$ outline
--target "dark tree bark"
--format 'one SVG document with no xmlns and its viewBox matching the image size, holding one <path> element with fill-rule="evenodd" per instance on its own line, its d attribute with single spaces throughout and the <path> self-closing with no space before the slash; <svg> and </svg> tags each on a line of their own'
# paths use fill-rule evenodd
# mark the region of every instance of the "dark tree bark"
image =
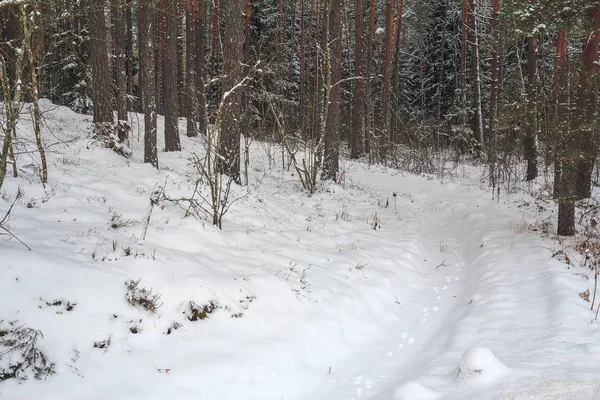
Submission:
<svg viewBox="0 0 600 400">
<path fill-rule="evenodd" d="M 373 63 L 373 52 L 374 48 L 376 4 L 376 0 L 370 0 L 369 13 L 369 29 L 368 42 L 366 46 L 367 50 L 366 51 L 367 55 L 366 60 L 366 75 L 368 80 L 367 91 L 365 98 L 366 103 L 366 119 L 365 123 L 366 127 L 364 147 L 365 145 L 365 153 L 369 155 L 369 160 L 371 163 L 371 136 L 374 129 L 374 106 L 372 97 L 373 87 L 371 79 L 372 79 Z"/>
<path fill-rule="evenodd" d="M 156 65 L 155 69 L 156 81 L 156 94 L 157 110 L 158 114 L 165 115 L 165 98 L 164 94 L 166 81 L 165 77 L 166 63 L 166 43 L 167 11 L 167 0 L 159 0 L 159 8 L 155 16 L 155 24 L 154 22 L 156 39 L 155 45 L 156 53 L 156 57 L 155 61 Z"/>
<path fill-rule="evenodd" d="M 145 92 L 144 71 L 145 67 L 144 56 L 144 49 L 146 41 L 146 34 L 144 30 L 147 8 L 143 4 L 143 0 L 137 0 L 138 8 L 138 14 L 137 12 L 138 20 L 138 61 L 139 66 L 138 96 L 137 107 L 141 112 L 145 112 Z"/>
<path fill-rule="evenodd" d="M 324 55 L 328 59 L 329 69 L 329 78 L 327 83 L 328 101 L 325 107 L 326 112 L 324 117 L 326 121 L 324 143 L 324 153 L 322 179 L 330 179 L 336 181 L 339 169 L 340 121 L 341 67 L 342 55 L 342 0 L 331 0 L 328 16 L 329 20 L 328 25 L 328 54 Z"/>
<path fill-rule="evenodd" d="M 251 36 L 250 34 L 251 18 L 252 0 L 246 0 L 245 15 L 245 33 L 244 38 L 245 36 L 244 55 L 244 59 L 247 63 L 252 57 L 251 52 Z"/>
<path fill-rule="evenodd" d="M 391 89 L 392 67 L 394 51 L 394 44 L 393 40 L 394 28 L 394 16 L 395 0 L 386 0 L 386 6 L 384 42 L 383 66 L 382 70 L 383 80 L 383 93 L 381 111 L 380 129 L 379 162 L 385 162 L 391 143 L 390 124 L 389 126 L 391 111 Z"/>
<path fill-rule="evenodd" d="M 223 172 L 230 176 L 235 182 L 240 183 L 240 148 L 242 111 L 242 92 L 240 87 L 234 88 L 243 80 L 241 64 L 243 59 L 245 0 L 231 0 L 229 14 L 224 36 L 223 71 L 223 94 L 228 96 L 224 101 L 224 107 L 221 125 L 221 155 L 223 159 Z"/>
<path fill-rule="evenodd" d="M 397 0 L 397 14 L 394 38 L 394 58 L 392 74 L 390 102 L 392 102 L 390 116 L 390 125 L 391 139 L 392 143 L 396 143 L 399 128 L 401 122 L 396 111 L 396 106 L 399 102 L 399 95 L 401 90 L 400 85 L 400 68 L 401 56 L 400 52 L 402 44 L 401 37 L 402 26 L 403 22 L 402 19 L 404 0 Z M 444 33 L 442 39 L 442 46 L 444 46 L 445 38 L 445 33 L 446 17 L 444 14 Z M 444 58 L 443 47 L 442 48 L 442 63 Z M 440 89 L 442 79 L 440 74 Z M 439 69 L 443 72 L 443 67 Z"/>
<path fill-rule="evenodd" d="M 360 144 L 364 134 L 365 93 L 364 58 L 364 0 L 355 0 L 355 77 L 353 98 L 352 109 L 351 148 L 350 159 L 359 159 L 361 152 L 361 148 Z"/>
<path fill-rule="evenodd" d="M 186 10 L 186 5 L 185 7 L 186 0 L 178 0 L 177 3 L 177 89 L 178 111 L 178 117 L 186 117 L 186 113 L 185 68 L 186 64 L 185 57 L 185 32 L 184 22 Z"/>
<path fill-rule="evenodd" d="M 128 110 L 133 111 L 133 104 L 131 100 L 134 95 L 134 85 L 133 54 L 133 19 L 132 0 L 125 0 L 126 38 L 125 52 L 126 62 L 126 81 L 128 100 Z"/>
<path fill-rule="evenodd" d="M 537 73 L 538 47 L 538 38 L 531 35 L 528 39 L 527 62 L 527 107 L 528 105 L 527 128 L 525 142 L 525 155 L 527 162 L 527 170 L 526 181 L 534 180 L 538 176 L 537 159 L 537 135 L 538 127 L 537 118 L 538 118 L 536 81 Z"/>
<path fill-rule="evenodd" d="M 600 40 L 600 5 L 588 10 L 588 17 L 594 30 L 586 37 L 583 48 L 583 59 L 579 85 L 577 92 L 577 105 L 573 119 L 575 125 L 574 130 L 576 145 L 579 155 L 576 164 L 576 171 L 575 191 L 577 200 L 591 197 L 591 188 L 592 174 L 598 145 L 594 139 L 593 129 L 590 125 L 598 116 L 598 89 L 595 78 L 595 74 L 598 66 L 598 59 Z"/>
<path fill-rule="evenodd" d="M 475 116 L 473 128 L 474 133 L 474 137 L 477 143 L 478 148 L 475 150 L 482 150 L 484 146 L 483 133 L 483 120 L 482 109 L 481 86 L 481 81 L 479 49 L 479 40 L 478 19 L 475 8 L 476 4 L 475 0 L 469 0 L 469 4 L 471 20 L 471 38 L 472 56 L 473 90 L 473 107 L 475 111 Z"/>
<path fill-rule="evenodd" d="M 197 74 L 196 61 L 197 32 L 198 26 L 198 0 L 188 0 L 186 4 L 186 97 L 186 114 L 187 120 L 186 135 L 189 137 L 196 137 L 198 134 L 196 123 L 197 117 L 197 103 L 199 100 L 197 97 L 196 72 Z"/>
<path fill-rule="evenodd" d="M 211 57 L 214 62 L 218 62 L 221 54 L 221 48 L 220 25 L 220 0 L 213 0 L 214 7 L 213 11 L 212 40 L 212 48 Z M 237 0 L 233 0 L 235 4 L 236 1 Z"/>
<path fill-rule="evenodd" d="M 104 14 L 105 8 L 104 0 L 91 0 L 89 8 L 89 18 L 91 49 L 92 77 L 93 84 L 94 110 L 94 123 L 102 123 L 113 122 L 113 114 L 111 106 L 112 99 L 108 58 L 107 35 L 105 16 Z"/>
<path fill-rule="evenodd" d="M 177 151 L 181 150 L 178 126 L 178 100 L 177 96 L 178 86 L 178 72 L 177 63 L 178 57 L 177 18 L 177 13 L 172 10 L 166 14 L 166 34 L 165 55 L 166 59 L 175 64 L 175 67 L 164 68 L 164 79 L 165 123 L 164 137 L 165 135 L 165 151 Z"/>
<path fill-rule="evenodd" d="M 140 5 L 141 20 L 140 31 L 141 35 L 144 39 L 141 49 L 141 57 L 144 61 L 143 65 L 142 74 L 144 85 L 144 118 L 145 126 L 144 149 L 144 162 L 149 163 L 158 169 L 157 134 L 157 115 L 156 92 L 155 62 L 154 41 L 155 36 L 153 30 L 154 12 L 156 4 L 156 0 L 138 0 Z"/>
<path fill-rule="evenodd" d="M 574 235 L 574 218 L 575 208 L 573 192 L 574 165 L 567 151 L 567 147 L 571 137 L 569 122 L 569 100 L 567 74 L 567 28 L 562 28 L 557 35 L 555 68 L 554 75 L 554 89 L 556 105 L 556 132 L 554 140 L 555 173 L 554 184 L 554 197 L 558 203 L 558 234 L 568 236 Z"/>
<path fill-rule="evenodd" d="M 114 63 L 113 67 L 116 91 L 116 101 L 118 120 L 123 121 L 127 121 L 128 117 L 127 112 L 127 79 L 126 75 L 125 34 L 124 7 L 123 0 L 113 0 L 110 9 L 113 34 L 112 37 Z"/>
<path fill-rule="evenodd" d="M 467 105 L 466 76 L 467 78 L 467 60 L 469 21 L 469 0 L 462 0 L 461 7 L 461 49 L 460 56 L 459 79 L 459 100 L 461 105 L 464 109 L 462 113 L 463 116 L 462 121 L 463 126 L 466 127 L 468 122 L 468 117 L 466 109 Z"/>
<path fill-rule="evenodd" d="M 207 105 L 206 100 L 206 86 L 205 88 L 206 71 L 205 52 L 206 0 L 198 0 L 197 25 L 195 39 L 196 37 L 195 50 L 195 86 L 197 91 L 195 95 L 197 100 L 196 103 L 197 106 L 196 117 L 199 132 L 205 133 L 207 128 L 206 113 L 206 109 Z"/>
<path fill-rule="evenodd" d="M 491 85 L 489 109 L 489 121 L 487 137 L 488 139 L 488 146 L 487 150 L 488 156 L 488 163 L 490 167 L 492 180 L 495 185 L 495 172 L 494 172 L 496 161 L 496 120 L 499 97 L 500 59 L 500 32 L 498 31 L 499 25 L 499 17 L 501 4 L 501 0 L 492 0 L 492 14 L 491 18 L 492 40 L 493 41 L 492 48 L 491 79 Z"/>
</svg>

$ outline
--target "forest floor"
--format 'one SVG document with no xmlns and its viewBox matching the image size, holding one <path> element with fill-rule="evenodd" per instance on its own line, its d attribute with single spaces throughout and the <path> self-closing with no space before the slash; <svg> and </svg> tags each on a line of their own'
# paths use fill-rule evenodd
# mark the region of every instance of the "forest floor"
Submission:
<svg viewBox="0 0 600 400">
<path fill-rule="evenodd" d="M 190 197 L 197 179 L 189 160 L 192 153 L 203 153 L 200 139 L 182 137 L 184 152 L 160 153 L 160 171 L 142 163 L 143 142 L 137 117 L 132 115 L 134 157 L 129 161 L 90 141 L 91 118 L 45 104 L 45 134 L 49 148 L 49 183 L 44 189 L 37 178 L 37 155 L 19 156 L 20 177 L 6 179 L 0 198 L 0 218 L 7 212 L 20 186 L 24 194 L 15 204 L 7 227 L 32 250 L 7 236 L 0 236 L 0 377 L 24 359 L 18 353 L 38 348 L 53 363 L 51 375 L 38 354 L 32 365 L 22 364 L 16 378 L 0 381 L 0 399 L 95 399 L 318 400 L 543 399 L 596 400 L 600 398 L 600 325 L 581 293 L 594 288 L 593 272 L 578 264 L 576 252 L 544 232 L 540 221 L 552 221 L 555 207 L 551 201 L 536 200 L 524 191 L 492 198 L 492 191 L 480 181 L 480 169 L 463 165 L 444 178 L 421 176 L 358 162 L 343 162 L 344 178 L 341 184 L 325 183 L 308 198 L 293 171 L 282 168 L 280 158 L 269 161 L 269 145 L 252 144 L 248 187 L 233 187 L 234 204 L 224 218 L 222 230 L 191 216 L 171 201 L 154 208 L 145 241 L 141 237 L 152 191 L 160 184 L 169 198 Z M 150 290 L 158 308 L 153 312 L 140 306 Z M 19 138 L 29 138 L 27 112 L 19 128 Z M 562 249 L 571 257 L 572 267 L 552 256 Z M 6 353 L 17 338 L 31 345 Z"/>
</svg>

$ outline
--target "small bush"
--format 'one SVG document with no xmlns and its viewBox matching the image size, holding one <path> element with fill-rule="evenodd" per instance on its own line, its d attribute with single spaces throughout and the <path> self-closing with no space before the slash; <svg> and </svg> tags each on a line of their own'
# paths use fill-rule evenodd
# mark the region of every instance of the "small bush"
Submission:
<svg viewBox="0 0 600 400">
<path fill-rule="evenodd" d="M 218 308 L 218 304 L 216 302 L 212 301 L 206 304 L 202 305 L 198 305 L 192 301 L 189 302 L 189 308 L 187 312 L 187 316 L 188 320 L 192 321 L 196 321 L 205 319 L 213 312 Z"/>
<path fill-rule="evenodd" d="M 125 282 L 127 287 L 127 291 L 126 298 L 128 303 L 134 306 L 139 306 L 153 313 L 155 313 L 163 304 L 159 302 L 161 295 L 152 293 L 152 289 L 140 288 L 139 285 L 141 279 L 135 280 L 132 279 Z"/>
<path fill-rule="evenodd" d="M 108 339 L 100 341 L 94 342 L 93 346 L 94 348 L 103 349 L 107 349 L 111 344 L 111 338 L 109 337 Z"/>
<path fill-rule="evenodd" d="M 0 329 L 0 382 L 10 379 L 26 380 L 33 376 L 36 379 L 44 379 L 49 375 L 53 374 L 55 366 L 41 350 L 37 346 L 38 340 L 43 338 L 42 332 L 28 327 L 21 326 L 8 329 Z"/>
<path fill-rule="evenodd" d="M 115 212 L 112 213 L 109 223 L 111 228 L 114 229 L 118 229 L 124 227 L 132 226 L 135 222 L 134 220 L 130 219 L 126 219 L 122 217 L 122 214 L 119 214 Z"/>
</svg>

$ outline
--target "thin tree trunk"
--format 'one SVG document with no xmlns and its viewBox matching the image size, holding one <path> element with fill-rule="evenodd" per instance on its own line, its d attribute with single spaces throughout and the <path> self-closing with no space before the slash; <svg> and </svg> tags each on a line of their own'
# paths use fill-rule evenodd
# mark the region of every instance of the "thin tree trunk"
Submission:
<svg viewBox="0 0 600 400">
<path fill-rule="evenodd" d="M 352 109 L 351 144 L 351 159 L 359 159 L 361 152 L 361 148 L 360 144 L 364 134 L 365 93 L 364 58 L 364 0 L 354 0 L 355 10 L 355 77 L 353 98 Z"/>
<path fill-rule="evenodd" d="M 328 63 L 330 78 L 326 89 L 329 93 L 327 106 L 325 134 L 324 141 L 324 153 L 322 179 L 331 179 L 336 181 L 339 169 L 340 123 L 341 68 L 342 56 L 342 10 L 341 6 L 342 0 L 330 0 L 331 5 L 328 16 L 329 20 L 328 25 L 329 25 L 328 46 L 329 54 L 325 55 Z"/>
<path fill-rule="evenodd" d="M 156 84 L 155 70 L 156 66 L 155 61 L 154 40 L 155 36 L 153 30 L 154 12 L 156 0 L 138 0 L 140 5 L 140 10 L 143 16 L 141 20 L 143 24 L 140 27 L 140 32 L 143 32 L 143 46 L 141 50 L 144 66 L 142 73 L 144 85 L 144 96 L 145 94 L 144 109 L 145 134 L 144 141 L 144 162 L 152 164 L 156 168 L 158 168 L 157 135 L 157 123 Z"/>
<path fill-rule="evenodd" d="M 177 0 L 177 89 L 178 111 L 178 117 L 186 117 L 186 110 L 185 67 L 186 63 L 185 58 L 185 39 L 184 41 L 185 33 L 184 22 L 186 10 L 186 5 L 185 7 L 186 0 Z"/>
<path fill-rule="evenodd" d="M 178 70 L 177 66 L 178 54 L 177 21 L 178 17 L 176 12 L 170 12 L 165 15 L 166 20 L 166 34 L 165 55 L 166 59 L 173 61 L 176 67 L 164 68 L 164 78 L 165 126 L 164 132 L 165 142 L 165 151 L 177 151 L 181 150 L 178 126 L 178 100 L 177 96 L 178 86 Z"/>
<path fill-rule="evenodd" d="M 467 60 L 468 37 L 469 5 L 468 0 L 462 0 L 461 15 L 461 50 L 460 65 L 459 86 L 461 93 L 461 95 L 464 105 L 466 105 L 466 82 Z"/>
<path fill-rule="evenodd" d="M 392 66 L 394 50 L 393 33 L 394 35 L 394 12 L 395 4 L 394 0 L 386 0 L 386 18 L 385 23 L 383 65 L 382 69 L 383 81 L 382 113 L 381 118 L 379 153 L 379 162 L 385 162 L 388 156 L 389 150 L 391 146 L 390 122 L 391 108 L 391 88 Z"/>
<path fill-rule="evenodd" d="M 126 31 L 125 58 L 126 62 L 125 66 L 126 72 L 126 87 L 128 110 L 133 111 L 133 104 L 131 100 L 134 95 L 134 84 L 133 80 L 134 76 L 133 71 L 133 33 L 132 0 L 125 0 L 125 9 Z"/>
<path fill-rule="evenodd" d="M 371 145 L 371 136 L 374 130 L 374 118 L 373 89 L 372 71 L 373 69 L 373 52 L 374 46 L 375 26 L 376 0 L 370 0 L 369 15 L 369 41 L 367 45 L 367 55 L 366 59 L 367 69 L 366 74 L 368 81 L 368 89 L 365 98 L 367 102 L 366 107 L 367 111 L 366 114 L 367 124 L 366 122 L 367 129 L 365 133 L 365 153 L 369 155 L 369 161 L 372 162 Z"/>
<path fill-rule="evenodd" d="M 145 71 L 144 50 L 146 43 L 146 33 L 144 27 L 146 26 L 147 10 L 148 8 L 142 3 L 148 0 L 138 0 L 138 56 L 139 70 L 138 74 L 139 78 L 138 85 L 138 98 L 137 107 L 141 112 L 145 112 L 145 102 L 146 90 L 144 81 L 145 77 Z"/>
<path fill-rule="evenodd" d="M 221 54 L 221 49 L 220 26 L 220 0 L 213 0 L 214 7 L 213 14 L 213 24 L 212 29 L 213 27 L 212 42 L 212 51 L 211 55 L 213 62 L 218 62 Z"/>
<path fill-rule="evenodd" d="M 299 86 L 300 92 L 299 103 L 299 112 L 300 130 L 302 137 L 305 137 L 306 132 L 305 125 L 306 120 L 305 115 L 306 77 L 306 58 L 305 54 L 306 50 L 305 40 L 306 42 L 305 33 L 305 0 L 301 0 L 300 15 L 300 69 Z"/>
<path fill-rule="evenodd" d="M 198 132 L 205 133 L 207 128 L 206 111 L 208 105 L 206 102 L 206 95 L 205 80 L 206 76 L 205 47 L 206 4 L 206 0 L 198 0 L 197 5 L 198 9 L 197 14 L 197 19 L 195 39 L 195 57 L 194 61 L 195 65 L 195 85 L 197 92 L 195 95 L 197 99 L 195 103 L 197 107 L 196 114 L 196 120 L 198 124 Z"/>
<path fill-rule="evenodd" d="M 126 37 L 123 5 L 123 0 L 112 0 L 111 15 L 113 33 L 112 44 L 113 44 L 114 72 L 116 92 L 116 103 L 118 120 L 123 121 L 127 121 L 128 117 L 127 112 L 127 88 L 126 65 L 125 42 Z"/>
<path fill-rule="evenodd" d="M 527 106 L 528 120 L 525 144 L 525 155 L 527 162 L 527 171 L 526 180 L 529 181 L 533 180 L 538 176 L 537 159 L 537 139 L 538 125 L 537 120 L 538 116 L 536 83 L 537 71 L 538 49 L 538 40 L 536 36 L 529 36 L 528 41 L 527 68 L 528 85 L 527 96 Z"/>
<path fill-rule="evenodd" d="M 583 60 L 579 86 L 577 93 L 577 106 L 575 110 L 574 121 L 576 125 L 574 130 L 577 149 L 579 150 L 579 156 L 576 162 L 575 194 L 577 199 L 591 198 L 591 185 L 593 168 L 598 146 L 594 141 L 593 135 L 593 128 L 589 125 L 598 118 L 598 90 L 595 78 L 595 74 L 598 66 L 598 58 L 600 42 L 600 5 L 588 10 L 588 17 L 594 29 L 587 37 L 583 47 Z"/>
<path fill-rule="evenodd" d="M 401 89 L 400 80 L 400 52 L 402 44 L 401 38 L 402 24 L 402 19 L 404 0 L 398 0 L 397 5 L 397 17 L 395 30 L 394 45 L 395 49 L 394 54 L 394 60 L 392 73 L 391 92 L 391 100 L 394 105 L 398 104 Z M 392 106 L 390 109 L 390 122 L 391 142 L 396 143 L 398 131 L 401 120 L 395 111 L 396 107 Z"/>
<path fill-rule="evenodd" d="M 496 120 L 498 105 L 499 94 L 500 60 L 500 32 L 498 31 L 501 0 L 492 0 L 491 32 L 493 41 L 492 48 L 491 79 L 488 132 L 487 131 L 488 144 L 487 148 L 488 160 L 492 182 L 495 187 L 495 174 L 496 154 L 497 150 L 496 145 Z"/>
<path fill-rule="evenodd" d="M 440 137 L 440 133 L 442 122 L 442 107 L 444 80 L 445 50 L 446 46 L 447 24 L 448 4 L 448 0 L 444 0 L 444 11 L 442 25 L 442 32 L 440 52 L 439 70 L 438 83 L 438 92 L 437 115 L 436 145 L 439 145 Z"/>
<path fill-rule="evenodd" d="M 196 75 L 197 71 L 196 62 L 196 57 L 197 35 L 196 31 L 198 28 L 198 0 L 187 0 L 186 5 L 186 115 L 187 119 L 186 134 L 189 137 L 196 137 L 198 133 L 196 125 L 197 115 L 197 101 L 204 101 L 197 97 Z"/>
<path fill-rule="evenodd" d="M 477 143 L 478 148 L 476 150 L 480 151 L 484 149 L 483 130 L 482 99 L 481 98 L 481 77 L 480 68 L 479 45 L 479 39 L 477 13 L 475 7 L 475 0 L 470 0 L 471 28 L 472 32 L 471 41 L 472 48 L 473 78 L 473 107 L 475 112 L 474 131 L 474 137 Z"/>
<path fill-rule="evenodd" d="M 166 44 L 167 3 L 167 0 L 158 0 L 159 4 L 159 8 L 155 14 L 154 24 L 155 46 L 155 75 L 156 85 L 155 83 L 157 110 L 158 114 L 164 115 L 165 111 L 165 100 L 164 96 L 165 84 Z"/>
<path fill-rule="evenodd" d="M 242 111 L 242 93 L 240 87 L 230 92 L 242 79 L 242 72 L 241 63 L 243 59 L 244 37 L 244 22 L 245 0 L 231 0 L 230 7 L 224 38 L 223 71 L 223 93 L 229 93 L 225 102 L 225 107 L 221 124 L 221 135 L 222 141 L 220 154 L 223 160 L 222 167 L 222 172 L 226 174 L 236 182 L 240 184 L 240 149 Z"/>
</svg>

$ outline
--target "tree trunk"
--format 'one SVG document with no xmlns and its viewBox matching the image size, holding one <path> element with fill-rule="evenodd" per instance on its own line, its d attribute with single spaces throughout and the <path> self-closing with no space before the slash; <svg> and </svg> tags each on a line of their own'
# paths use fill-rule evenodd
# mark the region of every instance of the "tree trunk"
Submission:
<svg viewBox="0 0 600 400">
<path fill-rule="evenodd" d="M 111 104 L 112 100 L 109 69 L 107 39 L 106 25 L 104 12 L 105 8 L 104 0 L 90 0 L 89 17 L 91 48 L 91 55 L 94 107 L 94 123 L 106 123 L 113 122 L 113 116 Z"/>
<path fill-rule="evenodd" d="M 474 131 L 474 137 L 477 144 L 476 150 L 479 152 L 484 148 L 483 133 L 482 98 L 481 100 L 481 77 L 480 68 L 479 45 L 478 23 L 476 10 L 475 7 L 475 0 L 470 0 L 471 28 L 472 32 L 471 41 L 472 48 L 473 78 L 473 107 L 475 112 Z"/>
<path fill-rule="evenodd" d="M 389 126 L 391 111 L 391 88 L 392 66 L 394 51 L 393 32 L 394 34 L 394 12 L 395 4 L 394 0 L 386 0 L 386 13 L 383 62 L 382 74 L 383 76 L 383 93 L 381 110 L 382 110 L 381 116 L 379 152 L 379 161 L 384 162 L 386 161 L 391 144 L 390 124 Z"/>
<path fill-rule="evenodd" d="M 213 14 L 213 23 L 212 30 L 213 28 L 212 41 L 212 50 L 211 57 L 214 62 L 218 62 L 221 52 L 220 24 L 220 0 L 213 0 L 214 7 Z M 233 0 L 234 2 L 238 0 Z"/>
<path fill-rule="evenodd" d="M 400 80 L 400 59 L 401 55 L 400 52 L 402 44 L 401 43 L 402 19 L 404 0 L 397 0 L 397 15 L 394 40 L 394 58 L 392 74 L 391 91 L 391 99 L 392 105 L 390 108 L 390 122 L 391 142 L 396 143 L 398 131 L 400 123 L 400 120 L 396 112 L 394 112 L 399 101 L 401 89 Z M 445 38 L 441 40 L 444 42 Z"/>
<path fill-rule="evenodd" d="M 469 5 L 469 0 L 462 0 L 461 11 L 461 49 L 460 66 L 459 79 L 460 99 L 463 107 L 466 107 L 466 83 L 467 61 L 468 37 Z M 462 123 L 466 124 L 466 119 L 465 117 Z M 466 116 L 466 110 L 463 114 Z"/>
<path fill-rule="evenodd" d="M 186 117 L 186 113 L 185 66 L 186 65 L 185 58 L 185 34 L 184 21 L 186 9 L 185 4 L 187 0 L 178 0 L 177 3 L 177 89 L 178 111 L 178 117 Z"/>
<path fill-rule="evenodd" d="M 144 118 L 145 126 L 144 149 L 144 162 L 152 164 L 156 168 L 158 168 L 157 135 L 157 124 L 156 83 L 155 70 L 156 66 L 155 61 L 154 40 L 155 36 L 153 30 L 154 13 L 156 2 L 155 0 L 138 0 L 140 5 L 140 11 L 142 14 L 140 30 L 144 39 L 140 57 L 144 60 L 142 74 L 144 85 Z"/>
<path fill-rule="evenodd" d="M 158 0 L 159 4 L 159 8 L 155 14 L 154 22 L 155 50 L 155 85 L 157 109 L 158 114 L 164 115 L 165 111 L 165 100 L 164 96 L 165 80 L 166 48 L 166 33 L 167 11 L 167 0 Z"/>
<path fill-rule="evenodd" d="M 575 227 L 575 208 L 573 202 L 560 202 L 559 205 L 559 210 L 558 225 L 557 234 L 564 236 L 573 236 L 575 233 L 574 225 Z"/>
<path fill-rule="evenodd" d="M 164 68 L 164 79 L 165 125 L 164 135 L 165 139 L 165 151 L 177 151 L 181 150 L 178 126 L 178 100 L 177 96 L 178 88 L 178 72 L 177 63 L 178 57 L 177 18 L 177 13 L 170 12 L 165 15 L 166 20 L 166 33 L 165 56 L 170 62 L 174 62 L 175 66 Z"/>
<path fill-rule="evenodd" d="M 573 174 L 574 170 L 573 162 L 567 151 L 571 135 L 569 123 L 569 102 L 567 72 L 567 31 L 564 27 L 558 32 L 554 78 L 554 90 L 556 102 L 556 127 L 557 131 L 554 136 L 554 153 L 555 163 L 554 196 L 558 203 L 558 228 L 557 233 L 561 235 L 570 236 L 574 234 L 574 215 L 575 211 Z"/>
<path fill-rule="evenodd" d="M 525 144 L 525 155 L 527 162 L 527 171 L 526 180 L 529 181 L 533 180 L 538 176 L 537 159 L 537 133 L 538 129 L 537 118 L 537 98 L 536 83 L 537 71 L 538 49 L 538 38 L 531 35 L 528 39 L 527 68 L 528 85 L 527 96 L 527 120 L 528 120 Z"/>
<path fill-rule="evenodd" d="M 579 151 L 579 156 L 576 163 L 575 195 L 577 199 L 591 198 L 591 184 L 594 162 L 597 152 L 597 144 L 594 139 L 593 128 L 589 125 L 598 118 L 598 89 L 596 84 L 595 75 L 598 65 L 598 59 L 600 40 L 600 5 L 588 10 L 588 16 L 594 27 L 594 31 L 588 35 L 583 47 L 583 60 L 579 86 L 577 93 L 577 105 L 574 116 L 576 145 Z"/>
<path fill-rule="evenodd" d="M 442 25 L 442 33 L 440 49 L 439 74 L 438 79 L 437 125 L 436 132 L 436 145 L 440 145 L 440 134 L 442 123 L 442 105 L 443 99 L 444 77 L 445 54 L 446 44 L 447 27 L 448 11 L 448 0 L 444 0 L 444 9 Z M 492 70 L 493 72 L 493 65 Z"/>
<path fill-rule="evenodd" d="M 359 159 L 361 152 L 360 142 L 364 134 L 365 93 L 364 58 L 364 0 L 355 0 L 355 77 L 357 78 L 354 82 L 354 88 L 352 108 L 351 145 L 351 159 Z"/>
<path fill-rule="evenodd" d="M 367 85 L 367 93 L 365 97 L 366 105 L 366 119 L 365 124 L 367 128 L 365 134 L 365 153 L 369 155 L 369 160 L 371 163 L 371 137 L 374 130 L 374 107 L 372 95 L 373 89 L 372 78 L 373 56 L 375 30 L 376 0 L 370 0 L 369 15 L 369 37 L 367 45 L 366 69 Z"/>
<path fill-rule="evenodd" d="M 492 8 L 491 31 L 493 44 L 492 45 L 491 81 L 490 101 L 489 110 L 489 120 L 487 137 L 488 139 L 488 162 L 490 169 L 492 182 L 495 183 L 496 145 L 496 120 L 499 96 L 500 56 L 500 32 L 498 32 L 501 0 L 492 0 Z"/>
<path fill-rule="evenodd" d="M 235 182 L 240 183 L 240 146 L 242 111 L 242 95 L 241 88 L 233 88 L 242 81 L 242 72 L 241 63 L 243 59 L 245 0 L 231 0 L 229 14 L 224 36 L 223 71 L 223 93 L 229 95 L 224 101 L 224 107 L 221 125 L 221 136 L 222 140 L 220 153 L 223 159 L 222 172 L 230 176 Z"/>
<path fill-rule="evenodd" d="M 127 79 L 126 75 L 125 34 L 124 8 L 123 0 L 112 0 L 112 7 L 110 7 L 113 32 L 112 45 L 113 43 L 114 72 L 116 91 L 116 101 L 118 120 L 123 121 L 127 121 L 128 117 L 127 112 Z"/>
<path fill-rule="evenodd" d="M 331 0 L 330 3 L 328 29 L 329 34 L 327 38 L 328 44 L 328 54 L 324 54 L 328 61 L 329 73 L 329 78 L 326 89 L 329 93 L 328 98 L 327 111 L 325 116 L 326 120 L 324 143 L 324 153 L 322 179 L 331 179 L 336 181 L 339 169 L 340 124 L 341 65 L 342 57 L 342 9 L 341 4 L 342 0 Z"/>
<path fill-rule="evenodd" d="M 196 60 L 197 33 L 198 25 L 198 0 L 187 0 L 186 7 L 186 103 L 186 114 L 187 120 L 186 135 L 189 137 L 196 137 L 198 133 L 196 125 L 197 115 L 197 102 L 205 100 L 197 98 L 196 73 L 197 73 Z"/>
<path fill-rule="evenodd" d="M 197 92 L 195 93 L 197 109 L 196 114 L 196 120 L 198 124 L 198 132 L 205 133 L 207 128 L 206 113 L 207 104 L 205 82 L 206 77 L 205 58 L 205 36 L 206 14 L 206 0 L 198 0 L 198 6 L 195 42 L 195 57 L 194 61 L 195 65 L 195 85 Z"/>
<path fill-rule="evenodd" d="M 133 111 L 133 105 L 131 99 L 134 95 L 134 84 L 133 61 L 133 33 L 132 0 L 125 0 L 126 5 L 125 8 L 126 30 L 125 58 L 126 62 L 125 69 L 126 67 L 126 92 L 128 96 L 127 102 L 128 104 L 128 110 Z"/>
</svg>

